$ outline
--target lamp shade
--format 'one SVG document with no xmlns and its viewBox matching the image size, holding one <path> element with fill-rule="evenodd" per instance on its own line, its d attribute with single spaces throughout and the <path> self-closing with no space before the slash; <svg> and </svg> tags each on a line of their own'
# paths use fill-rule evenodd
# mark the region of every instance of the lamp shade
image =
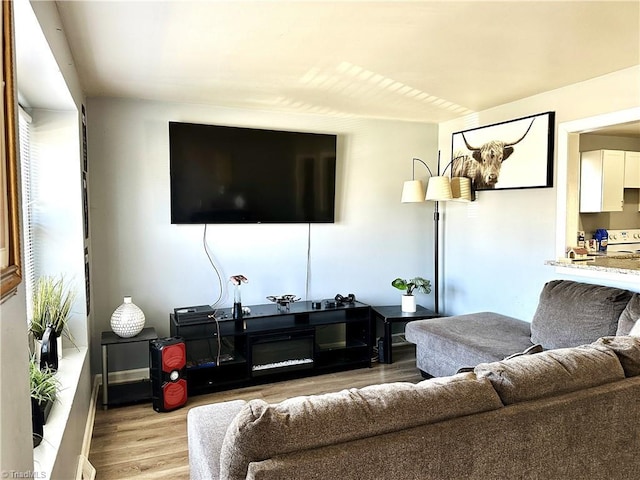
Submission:
<svg viewBox="0 0 640 480">
<path fill-rule="evenodd" d="M 437 201 L 443 201 L 450 200 L 453 198 L 451 186 L 448 176 L 433 176 L 428 180 L 426 196 L 426 200 Z"/>
<path fill-rule="evenodd" d="M 425 202 L 425 191 L 421 180 L 413 180 L 411 181 L 405 181 L 403 187 L 401 201 L 403 203 L 410 203 Z"/>
<path fill-rule="evenodd" d="M 460 201 L 468 202 L 472 201 L 471 180 L 467 177 L 453 177 L 451 180 L 451 187 L 453 198 L 453 200 Z"/>
</svg>

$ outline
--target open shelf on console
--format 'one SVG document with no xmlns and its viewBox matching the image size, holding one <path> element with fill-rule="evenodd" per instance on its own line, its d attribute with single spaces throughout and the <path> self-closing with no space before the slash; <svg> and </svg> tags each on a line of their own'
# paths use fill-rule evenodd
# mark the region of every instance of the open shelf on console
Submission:
<svg viewBox="0 0 640 480">
<path fill-rule="evenodd" d="M 368 348 L 368 344 L 361 340 L 348 339 L 350 340 L 335 341 L 337 342 L 319 344 L 318 343 L 316 347 L 318 351 L 331 351 L 349 349 L 364 347 Z"/>
<path fill-rule="evenodd" d="M 246 365 L 246 360 L 241 354 L 237 354 L 233 357 L 225 357 L 225 353 L 219 357 L 210 357 L 202 358 L 195 362 L 191 360 L 187 360 L 187 370 L 194 370 L 204 368 L 209 368 L 217 366 L 227 366 L 236 364 Z"/>
<path fill-rule="evenodd" d="M 280 312 L 275 304 L 251 306 L 251 314 L 239 322 L 229 319 L 218 320 L 208 319 L 183 325 L 177 323 L 174 314 L 170 315 L 171 335 L 184 338 L 187 350 L 187 383 L 190 395 L 281 379 L 371 366 L 371 307 L 358 302 L 329 308 L 313 309 L 310 302 L 298 302 L 291 305 L 289 311 Z"/>
</svg>

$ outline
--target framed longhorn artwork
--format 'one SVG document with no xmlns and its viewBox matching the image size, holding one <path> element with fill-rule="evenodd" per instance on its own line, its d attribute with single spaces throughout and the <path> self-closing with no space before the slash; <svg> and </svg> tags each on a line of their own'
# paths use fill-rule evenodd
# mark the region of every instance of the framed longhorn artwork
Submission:
<svg viewBox="0 0 640 480">
<path fill-rule="evenodd" d="M 535 188 L 553 187 L 553 160 L 555 112 L 546 112 L 530 116 L 491 125 L 453 133 L 452 138 L 452 150 L 451 173 L 453 177 L 460 176 L 471 178 L 473 190 L 489 190 Z"/>
</svg>

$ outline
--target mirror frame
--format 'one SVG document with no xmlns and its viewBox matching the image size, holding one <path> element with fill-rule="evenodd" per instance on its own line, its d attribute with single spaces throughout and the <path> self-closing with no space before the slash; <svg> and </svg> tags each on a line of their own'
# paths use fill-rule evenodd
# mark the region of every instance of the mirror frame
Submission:
<svg viewBox="0 0 640 480">
<path fill-rule="evenodd" d="M 0 303 L 15 293 L 22 280 L 20 242 L 19 205 L 17 140 L 17 121 L 15 76 L 13 21 L 12 2 L 2 1 L 2 63 L 3 83 L 4 87 L 2 92 L 3 114 L 2 160 L 4 164 L 1 189 L 3 193 L 2 213 L 3 230 L 6 234 L 5 239 L 7 251 L 7 265 L 0 268 Z"/>
</svg>

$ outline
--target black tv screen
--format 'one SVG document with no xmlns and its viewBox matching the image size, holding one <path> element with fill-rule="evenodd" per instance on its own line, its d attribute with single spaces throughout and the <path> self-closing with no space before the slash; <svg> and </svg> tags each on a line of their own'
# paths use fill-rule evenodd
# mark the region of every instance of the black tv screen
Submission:
<svg viewBox="0 0 640 480">
<path fill-rule="evenodd" d="M 336 160 L 336 135 L 268 130 L 211 125 L 169 122 L 170 158 L 171 224 L 257 223 L 334 223 Z"/>
</svg>

